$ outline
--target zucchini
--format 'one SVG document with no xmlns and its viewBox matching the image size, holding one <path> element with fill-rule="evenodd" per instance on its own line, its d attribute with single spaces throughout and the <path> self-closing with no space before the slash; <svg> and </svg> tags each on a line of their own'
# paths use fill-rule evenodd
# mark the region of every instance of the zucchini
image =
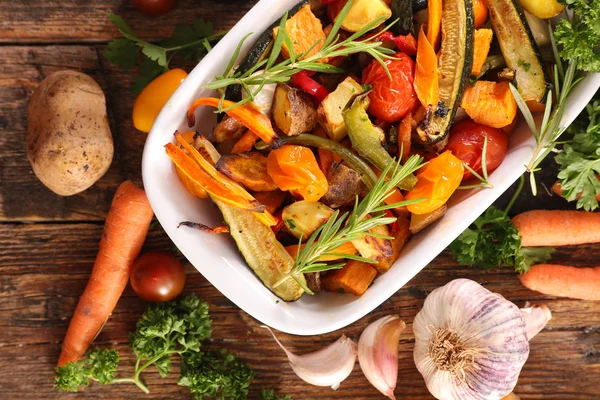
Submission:
<svg viewBox="0 0 600 400">
<path fill-rule="evenodd" d="M 539 50 L 529 26 L 525 15 L 518 0 L 488 0 L 490 19 L 507 66 L 515 71 L 515 84 L 520 94 L 526 102 L 537 103 L 544 103 L 548 92 L 552 85 Z"/>
<path fill-rule="evenodd" d="M 442 38 L 439 61 L 439 101 L 435 110 L 431 110 L 416 129 L 422 141 L 429 145 L 436 144 L 440 145 L 445 143 L 450 126 L 461 103 L 464 87 L 468 83 L 472 68 L 473 56 L 474 26 L 474 13 L 472 0 L 444 0 L 442 14 Z"/>
<path fill-rule="evenodd" d="M 294 260 L 276 238 L 271 228 L 260 222 L 251 212 L 230 206 L 215 198 L 211 198 L 220 210 L 226 223 L 229 227 L 230 234 L 236 243 L 247 263 L 261 280 L 265 286 L 284 301 L 294 301 L 302 296 L 303 290 L 294 279 L 288 279 L 273 290 L 273 286 L 287 275 L 294 265 Z M 295 277 L 303 284 L 307 285 L 303 274 Z"/>
<path fill-rule="evenodd" d="M 392 32 L 396 35 L 406 35 L 414 33 L 413 18 L 413 8 L 412 1 L 402 0 L 392 0 L 390 5 L 392 12 L 392 20 L 398 20 L 391 28 Z"/>
<path fill-rule="evenodd" d="M 239 65 L 235 72 L 244 73 L 249 70 L 262 60 L 269 56 L 271 50 L 273 45 L 273 29 L 279 25 L 281 19 L 278 19 L 261 34 L 250 49 L 243 60 Z M 242 96 L 241 85 L 229 85 L 226 90 L 226 99 L 234 101 L 240 101 Z M 288 17 L 291 17 L 301 10 L 305 5 L 309 3 L 309 0 L 303 0 L 288 11 Z"/>
</svg>

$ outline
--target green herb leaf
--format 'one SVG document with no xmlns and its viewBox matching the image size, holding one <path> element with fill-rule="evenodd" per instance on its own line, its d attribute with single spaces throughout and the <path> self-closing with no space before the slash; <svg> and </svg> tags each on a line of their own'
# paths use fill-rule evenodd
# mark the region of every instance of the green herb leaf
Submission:
<svg viewBox="0 0 600 400">
<path fill-rule="evenodd" d="M 124 38 L 119 38 L 108 43 L 106 50 L 103 54 L 104 58 L 120 67 L 121 69 L 126 70 L 133 68 L 136 64 L 141 52 L 140 48 L 133 42 Z"/>
<path fill-rule="evenodd" d="M 537 264 L 541 264 L 545 263 L 550 260 L 551 257 L 555 250 L 554 248 L 550 247 L 521 247 L 515 255 L 515 261 L 514 265 L 516 272 L 521 273 L 525 273 L 529 271 L 531 265 Z"/>
<path fill-rule="evenodd" d="M 154 61 L 149 59 L 145 59 L 140 65 L 137 75 L 134 79 L 132 86 L 132 92 L 136 94 L 140 93 L 148 84 L 158 76 L 164 72 L 164 68 Z"/>
<path fill-rule="evenodd" d="M 287 394 L 280 397 L 281 396 L 276 396 L 273 389 L 262 389 L 260 393 L 260 400 L 292 400 L 292 398 L 288 395 Z"/>
<path fill-rule="evenodd" d="M 559 3 L 565 4 L 573 13 L 572 18 L 560 20 L 555 29 L 556 43 L 562 46 L 559 54 L 562 59 L 576 63 L 577 69 L 589 72 L 600 72 L 600 0 L 559 0 Z"/>
<path fill-rule="evenodd" d="M 91 380 L 95 381 L 101 384 L 107 384 L 112 382 L 115 378 L 116 371 L 119 361 L 119 356 L 117 351 L 112 349 L 103 349 L 95 348 L 87 353 L 84 359 L 71 362 L 69 362 L 62 367 L 57 367 L 57 372 L 55 378 L 55 385 L 59 390 L 77 392 L 81 387 L 88 386 Z"/>
</svg>

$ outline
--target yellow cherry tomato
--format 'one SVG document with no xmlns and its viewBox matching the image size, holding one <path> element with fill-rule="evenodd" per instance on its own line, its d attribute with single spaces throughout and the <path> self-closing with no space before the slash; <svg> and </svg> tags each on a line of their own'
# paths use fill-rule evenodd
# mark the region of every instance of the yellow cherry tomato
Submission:
<svg viewBox="0 0 600 400">
<path fill-rule="evenodd" d="M 429 161 L 427 165 L 420 169 L 417 175 L 418 181 L 414 189 L 407 194 L 406 200 L 415 200 L 425 198 L 426 200 L 406 206 L 410 212 L 417 215 L 426 214 L 438 208 L 447 202 L 450 197 L 458 187 L 463 179 L 464 169 L 462 162 L 449 151 L 445 152 Z"/>
<path fill-rule="evenodd" d="M 159 113 L 171 96 L 187 76 L 187 72 L 181 69 L 173 69 L 164 73 L 156 78 L 145 87 L 135 100 L 132 116 L 135 128 L 146 133 L 150 131 Z"/>
</svg>

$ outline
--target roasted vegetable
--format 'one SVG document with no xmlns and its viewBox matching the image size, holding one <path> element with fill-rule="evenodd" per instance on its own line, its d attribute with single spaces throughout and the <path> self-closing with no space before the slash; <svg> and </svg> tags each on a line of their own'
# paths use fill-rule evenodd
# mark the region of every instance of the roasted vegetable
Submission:
<svg viewBox="0 0 600 400">
<path fill-rule="evenodd" d="M 319 202 L 297 201 L 284 208 L 282 214 L 282 218 L 286 228 L 291 233 L 297 238 L 305 240 L 319 227 L 328 221 L 334 211 L 329 207 Z"/>
<path fill-rule="evenodd" d="M 366 185 L 362 182 L 361 177 L 356 171 L 340 163 L 334 162 L 331 166 L 327 174 L 328 185 L 329 187 L 327 194 L 320 200 L 325 204 L 333 208 L 338 208 L 343 206 L 350 205 L 354 202 L 357 196 L 366 189 Z"/>
<path fill-rule="evenodd" d="M 379 260 L 383 258 L 388 257 L 394 252 L 390 240 L 379 237 L 369 236 L 366 235 L 361 238 L 352 241 L 352 243 L 362 257 L 374 260 Z M 389 228 L 385 225 L 379 225 L 368 232 L 383 236 L 389 236 Z"/>
<path fill-rule="evenodd" d="M 397 20 L 397 22 L 393 24 L 391 30 L 396 35 L 406 35 L 414 33 L 413 18 L 413 6 L 412 1 L 402 0 L 391 0 L 390 7 L 392 11 L 392 20 Z"/>
<path fill-rule="evenodd" d="M 488 56 L 490 49 L 491 44 L 493 37 L 493 31 L 490 29 L 476 29 L 474 35 L 474 48 L 473 63 L 471 73 L 471 75 L 478 76 L 481 72 L 484 64 Z"/>
<path fill-rule="evenodd" d="M 318 53 L 323 46 L 326 38 L 321 22 L 311 11 L 310 5 L 305 5 L 295 14 L 288 19 L 285 24 L 285 31 L 291 40 L 294 54 L 298 55 L 302 54 L 306 57 L 312 56 Z M 281 50 L 281 54 L 286 58 L 290 58 L 290 50 L 287 43 L 284 40 Z M 280 26 L 273 27 L 273 37 L 276 37 Z M 321 61 L 326 62 L 326 60 Z"/>
<path fill-rule="evenodd" d="M 409 220 L 407 216 L 399 216 L 396 222 L 397 228 L 396 232 L 392 235 L 395 237 L 391 240 L 392 253 L 390 256 L 380 259 L 374 266 L 379 273 L 384 273 L 388 271 L 398 258 L 401 251 L 404 246 L 409 239 L 411 235 L 409 228 Z"/>
<path fill-rule="evenodd" d="M 535 41 L 538 46 L 542 47 L 550 44 L 550 31 L 548 28 L 548 22 L 544 20 L 537 17 L 526 10 L 523 11 Z"/>
<path fill-rule="evenodd" d="M 331 251 L 332 255 L 328 255 L 320 256 L 317 261 L 321 262 L 330 261 L 340 260 L 345 258 L 344 255 L 353 255 L 357 254 L 356 248 L 350 242 L 346 242 Z M 298 254 L 298 244 L 293 244 L 295 245 L 286 246 L 286 251 L 295 259 Z M 305 244 L 301 244 L 301 251 L 305 246 Z"/>
<path fill-rule="evenodd" d="M 422 106 L 429 110 L 431 108 L 437 106 L 439 99 L 439 82 L 438 59 L 435 51 L 424 32 L 422 26 L 419 33 L 414 84 L 414 90 Z M 410 112 L 407 116 L 411 116 Z"/>
<path fill-rule="evenodd" d="M 265 116 L 270 117 L 272 113 L 273 102 L 274 100 L 274 95 L 276 88 L 277 84 L 267 84 L 262 86 L 258 85 L 248 85 L 248 91 L 253 95 L 253 100 L 249 104 L 253 106 Z M 245 89 L 242 92 L 242 98 L 250 97 L 250 96 Z M 255 73 L 258 74 L 262 72 L 262 71 Z M 255 93 L 257 89 L 259 91 Z"/>
<path fill-rule="evenodd" d="M 346 128 L 342 113 L 348 103 L 355 95 L 363 92 L 361 85 L 351 77 L 346 77 L 337 87 L 337 88 L 324 99 L 319 106 L 317 112 L 317 120 L 324 129 L 329 138 L 338 142 L 344 138 L 347 134 Z"/>
<path fill-rule="evenodd" d="M 368 24 L 382 17 L 382 23 L 392 16 L 392 11 L 388 5 L 382 0 L 354 0 L 354 1 L 348 13 L 342 23 L 342 28 L 347 31 L 352 32 L 356 32 L 358 31 Z"/>
<path fill-rule="evenodd" d="M 440 40 L 440 36 L 442 25 L 442 13 L 443 11 L 442 0 L 428 0 L 428 5 L 427 38 L 432 47 L 437 51 L 439 44 Z"/>
<path fill-rule="evenodd" d="M 521 6 L 517 0 L 488 0 L 488 4 L 491 22 L 507 66 L 515 71 L 515 85 L 523 98 L 529 104 L 535 104 L 544 103 L 551 83 L 541 55 L 532 34 Z"/>
<path fill-rule="evenodd" d="M 321 273 L 320 272 L 316 272 L 314 273 L 309 273 L 305 274 L 305 280 L 306 278 L 308 288 L 314 293 L 318 293 L 322 291 Z"/>
<path fill-rule="evenodd" d="M 331 271 L 324 275 L 321 279 L 323 287 L 326 291 L 342 293 L 351 293 L 358 296 L 362 295 L 367 289 L 377 275 L 377 271 L 370 264 L 350 259 L 342 269 Z"/>
<path fill-rule="evenodd" d="M 512 93 L 508 82 L 492 82 L 479 80 L 473 86 L 469 86 L 466 90 L 463 98 L 462 105 L 466 112 L 474 121 L 487 126 L 497 128 L 502 128 L 511 124 L 516 116 L 517 112 L 517 104 Z"/>
<path fill-rule="evenodd" d="M 419 215 L 417 214 L 412 214 L 411 216 L 409 229 L 412 234 L 416 234 L 428 226 L 441 219 L 446 213 L 447 209 L 447 205 L 445 204 L 440 207 L 428 213 Z"/>
<path fill-rule="evenodd" d="M 283 203 L 287 195 L 286 193 L 280 190 L 273 190 L 275 191 L 263 192 L 254 192 L 252 193 L 255 198 L 258 202 L 266 207 L 266 211 L 270 212 L 271 214 L 275 214 L 276 212 Z"/>
<path fill-rule="evenodd" d="M 223 214 L 223 219 L 230 229 L 230 233 L 247 263 L 266 286 L 276 295 L 285 301 L 296 301 L 304 292 L 294 279 L 288 279 L 278 285 L 275 289 L 271 289 L 274 285 L 282 280 L 292 269 L 294 261 L 282 245 L 276 238 L 272 230 L 263 224 L 250 212 L 232 207 L 217 199 L 212 199 Z M 293 277 L 305 285 L 305 279 L 303 275 Z"/>
<path fill-rule="evenodd" d="M 231 154 L 222 156 L 216 164 L 216 168 L 221 172 L 235 181 L 243 185 L 247 188 L 254 191 L 271 191 L 279 189 L 267 172 L 267 158 L 259 152 L 251 152 L 243 154 Z"/>
<path fill-rule="evenodd" d="M 312 131 L 316 124 L 316 119 L 317 109 L 310 95 L 303 91 L 282 83 L 277 85 L 275 92 L 273 107 L 273 118 L 277 127 L 287 135 L 292 136 Z"/>
<path fill-rule="evenodd" d="M 234 118 L 227 115 L 213 128 L 213 133 L 212 138 L 214 142 L 219 143 L 228 140 L 232 140 L 239 139 L 248 129 L 240 122 Z"/>
<path fill-rule="evenodd" d="M 448 131 L 460 104 L 464 87 L 468 81 L 472 70 L 473 48 L 473 8 L 471 0 L 445 0 L 443 4 L 442 17 L 442 38 L 439 61 L 439 102 L 434 112 L 429 114 L 417 127 L 417 131 L 422 141 L 429 145 L 443 142 L 447 137 Z"/>
<path fill-rule="evenodd" d="M 568 4 L 571 2 L 564 2 L 561 4 L 555 0 L 519 0 L 519 1 L 523 8 L 532 14 L 539 18 L 543 19 L 547 19 L 552 18 L 558 15 L 563 11 L 565 7 L 564 3 Z"/>
</svg>

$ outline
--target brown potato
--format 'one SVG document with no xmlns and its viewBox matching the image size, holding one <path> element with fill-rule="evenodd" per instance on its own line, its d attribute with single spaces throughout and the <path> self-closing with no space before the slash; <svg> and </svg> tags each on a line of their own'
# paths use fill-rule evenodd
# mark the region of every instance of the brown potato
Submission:
<svg viewBox="0 0 600 400">
<path fill-rule="evenodd" d="M 397 260 L 402 249 L 411 236 L 411 233 L 409 227 L 409 221 L 408 217 L 399 215 L 397 218 L 398 230 L 393 234 L 394 238 L 391 242 L 392 252 L 390 256 L 378 260 L 378 264 L 374 265 L 375 269 L 380 273 L 383 273 L 389 270 L 395 261 Z"/>
<path fill-rule="evenodd" d="M 273 118 L 277 127 L 288 136 L 294 136 L 303 133 L 311 132 L 316 126 L 316 119 L 317 109 L 312 99 L 307 93 L 299 89 L 294 88 L 286 84 L 278 84 L 275 93 L 273 105 Z"/>
<path fill-rule="evenodd" d="M 334 162 L 331 166 L 327 174 L 328 186 L 328 191 L 324 197 L 320 201 L 333 208 L 337 208 L 354 203 L 356 196 L 360 194 L 367 186 L 362 182 L 360 175 L 354 170 L 346 166 L 346 165 Z"/>
<path fill-rule="evenodd" d="M 359 239 L 351 241 L 362 257 L 374 260 L 380 260 L 393 254 L 393 249 L 391 240 L 365 235 Z M 389 229 L 387 225 L 379 225 L 369 231 L 372 233 L 385 236 L 390 236 Z"/>
<path fill-rule="evenodd" d="M 254 191 L 272 191 L 279 188 L 267 173 L 267 158 L 258 152 L 251 152 L 251 153 L 223 155 L 216 164 L 216 168 L 221 172 L 233 180 L 243 185 L 247 188 Z"/>
<path fill-rule="evenodd" d="M 66 70 L 53 73 L 46 77 L 30 97 L 27 112 L 28 125 L 27 144 L 27 155 L 34 172 L 43 184 L 58 195 L 69 196 L 83 191 L 91 186 L 105 174 L 112 161 L 114 149 L 107 117 L 105 98 L 101 88 L 91 77 L 79 72 Z"/>
</svg>

